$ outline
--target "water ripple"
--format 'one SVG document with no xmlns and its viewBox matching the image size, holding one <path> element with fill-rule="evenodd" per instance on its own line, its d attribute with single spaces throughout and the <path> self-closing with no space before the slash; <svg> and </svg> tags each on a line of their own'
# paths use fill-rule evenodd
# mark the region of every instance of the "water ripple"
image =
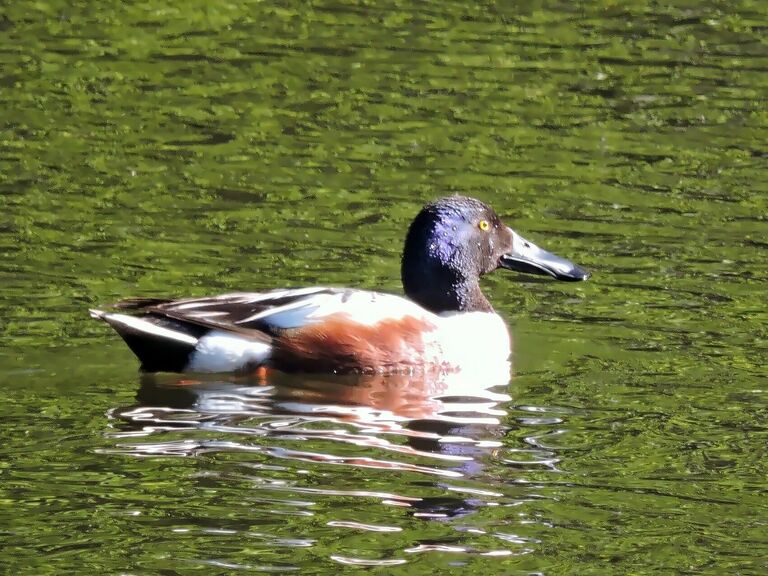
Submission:
<svg viewBox="0 0 768 576">
<path fill-rule="evenodd" d="M 362 377 L 355 380 L 314 378 L 309 380 L 280 375 L 267 387 L 218 380 L 198 381 L 144 378 L 137 396 L 138 404 L 113 409 L 108 414 L 112 424 L 107 436 L 117 439 L 146 439 L 142 442 L 120 443 L 105 451 L 142 456 L 191 456 L 214 452 L 260 453 L 281 459 L 423 473 L 451 477 L 464 475 L 471 469 L 461 464 L 470 462 L 478 455 L 499 448 L 501 442 L 487 435 L 501 431 L 500 418 L 507 414 L 498 404 L 510 397 L 491 389 L 494 385 L 505 384 L 507 378 L 479 387 L 476 381 L 451 376 L 436 380 L 395 377 Z M 378 456 L 305 449 L 309 445 L 325 447 L 346 445 L 376 451 Z M 452 469 L 425 464 L 430 459 L 460 466 Z M 184 430 L 195 434 L 177 437 Z"/>
</svg>

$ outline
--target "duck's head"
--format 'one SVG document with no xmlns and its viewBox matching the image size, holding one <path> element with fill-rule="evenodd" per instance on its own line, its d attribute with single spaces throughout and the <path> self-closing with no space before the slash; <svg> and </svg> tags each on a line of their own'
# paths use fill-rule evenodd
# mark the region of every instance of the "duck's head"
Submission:
<svg viewBox="0 0 768 576">
<path fill-rule="evenodd" d="M 452 311 L 491 311 L 492 307 L 480 290 L 479 277 L 500 267 L 519 272 L 548 275 L 558 280 L 569 281 L 585 280 L 590 276 L 587 271 L 571 262 L 539 248 L 502 223 L 497 214 L 486 204 L 476 199 L 460 196 L 451 196 L 436 201 L 424 207 L 411 224 L 406 238 L 401 267 L 402 282 L 407 296 L 424 307 L 437 313 Z"/>
</svg>

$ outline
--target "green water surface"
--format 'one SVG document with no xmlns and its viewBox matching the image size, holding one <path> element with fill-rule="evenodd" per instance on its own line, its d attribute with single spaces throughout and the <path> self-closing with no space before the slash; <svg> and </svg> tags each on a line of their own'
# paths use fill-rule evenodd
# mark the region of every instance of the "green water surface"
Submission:
<svg viewBox="0 0 768 576">
<path fill-rule="evenodd" d="M 751 574 L 768 574 L 768 107 L 768 2 L 586 2 L 71 2 L 43 1 L 0 3 L 0 569 L 11 574 L 220 574 L 262 572 L 313 574 Z M 279 375 L 265 382 L 140 377 L 134 357 L 106 325 L 88 319 L 87 309 L 131 296 L 183 296 L 321 283 L 399 292 L 399 255 L 406 226 L 423 203 L 454 191 L 486 200 L 525 237 L 592 270 L 593 278 L 579 285 L 498 272 L 484 280 L 483 288 L 514 334 L 513 375 L 508 382 L 470 381 L 456 394 L 419 379 L 342 380 Z"/>
</svg>

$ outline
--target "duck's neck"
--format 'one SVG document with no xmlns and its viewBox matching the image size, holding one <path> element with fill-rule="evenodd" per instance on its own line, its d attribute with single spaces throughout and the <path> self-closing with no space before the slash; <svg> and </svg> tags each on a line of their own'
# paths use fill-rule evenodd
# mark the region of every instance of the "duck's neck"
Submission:
<svg viewBox="0 0 768 576">
<path fill-rule="evenodd" d="M 453 312 L 493 312 L 492 306 L 482 292 L 477 279 L 473 281 L 459 277 L 448 270 L 431 270 L 423 268 L 409 267 L 404 259 L 402 269 L 402 281 L 406 296 L 426 309 L 438 314 Z"/>
</svg>

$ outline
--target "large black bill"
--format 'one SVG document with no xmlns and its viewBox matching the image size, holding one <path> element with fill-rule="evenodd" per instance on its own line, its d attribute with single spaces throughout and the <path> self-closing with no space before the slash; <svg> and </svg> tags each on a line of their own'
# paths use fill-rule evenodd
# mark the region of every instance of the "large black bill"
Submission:
<svg viewBox="0 0 768 576">
<path fill-rule="evenodd" d="M 568 260 L 546 251 L 526 240 L 515 232 L 510 230 L 514 239 L 512 251 L 502 256 L 500 260 L 501 267 L 519 272 L 544 275 L 548 275 L 558 280 L 567 281 L 579 281 L 586 280 L 590 275 L 588 271 Z"/>
</svg>

